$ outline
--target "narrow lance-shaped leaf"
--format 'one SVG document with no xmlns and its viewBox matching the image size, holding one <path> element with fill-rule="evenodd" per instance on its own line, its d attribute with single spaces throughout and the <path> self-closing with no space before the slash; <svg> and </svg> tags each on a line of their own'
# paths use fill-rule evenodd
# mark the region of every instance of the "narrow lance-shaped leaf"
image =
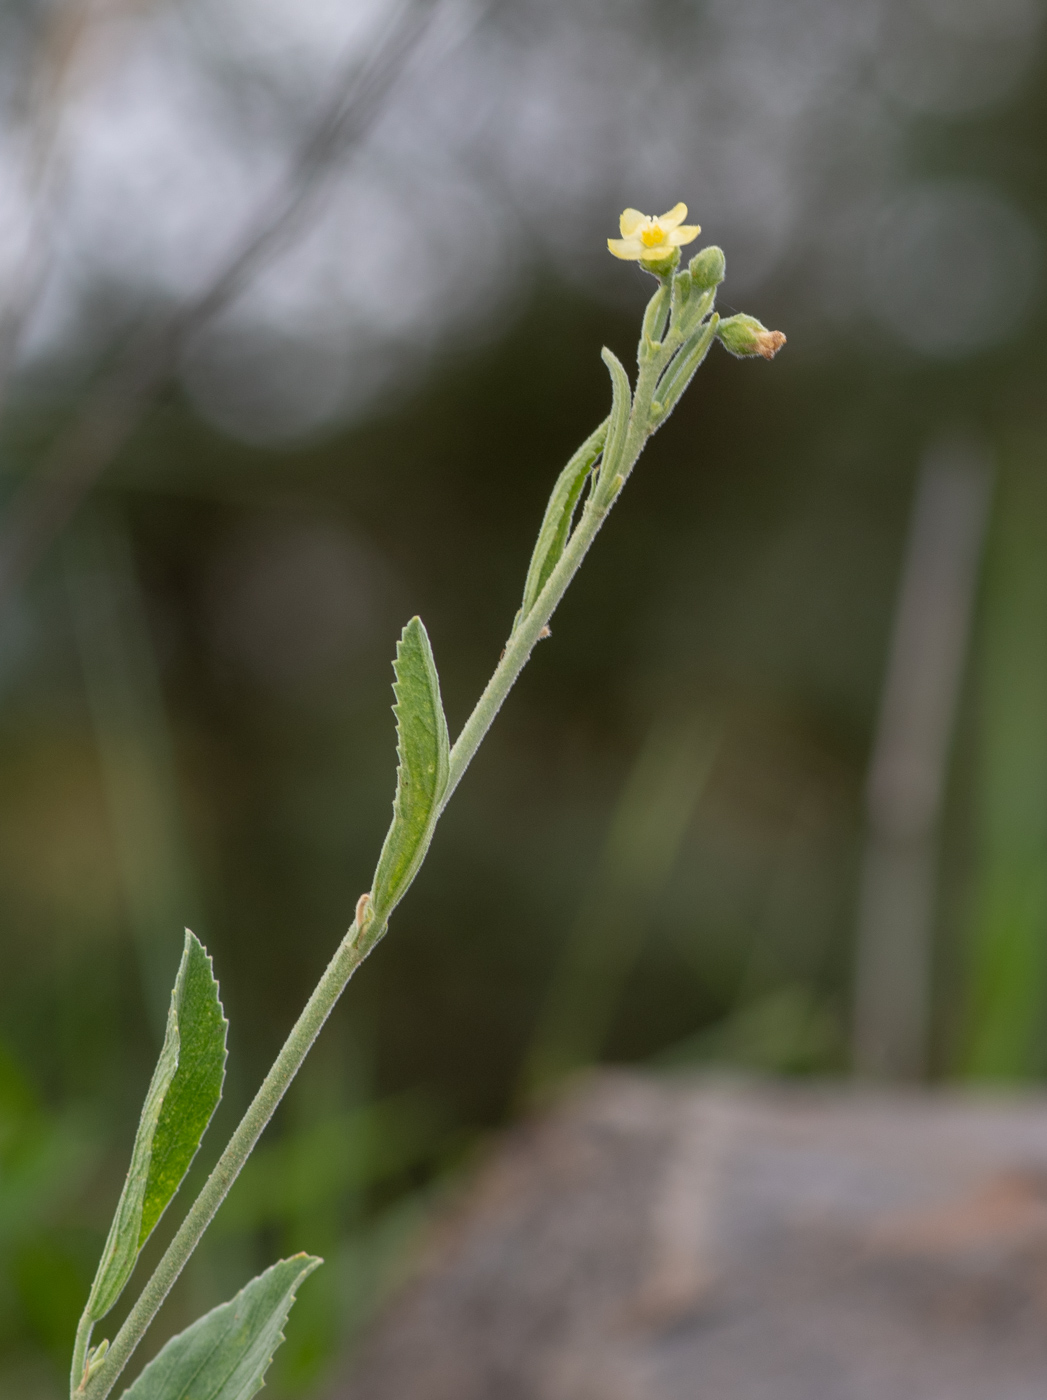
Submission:
<svg viewBox="0 0 1047 1400">
<path fill-rule="evenodd" d="M 124 1394 L 123 1400 L 250 1400 L 261 1388 L 274 1353 L 284 1339 L 282 1330 L 301 1282 L 323 1262 L 318 1258 L 301 1254 L 277 1263 L 245 1287 L 230 1301 L 217 1307 L 168 1342 Z"/>
<path fill-rule="evenodd" d="M 183 1180 L 220 1097 L 224 1075 L 226 1028 L 210 958 L 195 936 L 187 929 L 184 949 L 171 1000 L 164 1042 L 144 1104 L 126 1179 L 86 1307 L 86 1314 L 96 1322 L 112 1308 L 131 1275 L 139 1250 Z"/>
<path fill-rule="evenodd" d="M 549 577 L 564 552 L 570 533 L 576 507 L 586 479 L 604 447 L 610 421 L 608 417 L 575 453 L 560 475 L 552 491 L 534 549 L 525 583 L 523 599 L 518 621 L 529 614 Z"/>
<path fill-rule="evenodd" d="M 186 1175 L 222 1095 L 227 1054 L 226 1045 L 228 1023 L 224 1016 L 210 956 L 194 934 L 187 930 L 181 982 L 178 1023 L 180 1040 L 177 1071 L 165 1097 L 154 1137 L 138 1247 L 144 1244 Z"/>
<path fill-rule="evenodd" d="M 677 327 L 685 337 L 689 338 L 693 336 L 706 316 L 712 311 L 716 297 L 716 288 L 703 291 L 692 290 L 687 300 L 680 305 L 676 321 Z"/>
<path fill-rule="evenodd" d="M 660 424 L 674 408 L 713 344 L 719 323 L 718 313 L 714 313 L 712 317 L 694 333 L 677 354 L 659 382 L 655 401 L 652 405 L 652 417 Z"/>
<path fill-rule="evenodd" d="M 613 399 L 604 451 L 599 484 L 602 491 L 609 489 L 619 466 L 619 460 L 625 441 L 632 404 L 628 377 L 621 363 L 611 351 L 605 347 L 601 350 L 601 357 L 608 369 L 612 382 Z"/>
<path fill-rule="evenodd" d="M 397 646 L 394 692 L 396 699 L 398 769 L 393 819 L 379 858 L 371 892 L 374 917 L 382 926 L 411 883 L 427 851 L 447 783 L 449 766 L 449 742 L 436 669 L 428 637 L 421 620 L 416 616 L 406 625 Z"/>
<path fill-rule="evenodd" d="M 689 269 L 683 270 L 674 276 L 671 287 L 671 301 L 670 316 L 672 326 L 676 329 L 681 329 L 691 298 L 694 287 Z"/>
<path fill-rule="evenodd" d="M 645 311 L 641 331 L 640 343 L 641 351 L 648 339 L 655 342 L 661 341 L 670 309 L 671 291 L 675 293 L 675 286 L 663 279 L 651 298 Z"/>
</svg>

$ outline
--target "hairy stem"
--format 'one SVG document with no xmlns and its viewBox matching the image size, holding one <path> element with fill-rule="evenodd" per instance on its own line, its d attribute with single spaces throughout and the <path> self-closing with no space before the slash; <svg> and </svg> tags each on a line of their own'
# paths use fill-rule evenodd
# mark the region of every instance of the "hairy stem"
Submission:
<svg viewBox="0 0 1047 1400">
<path fill-rule="evenodd" d="M 550 575 L 529 614 L 519 622 L 495 670 L 451 750 L 448 781 L 442 807 L 447 804 L 556 609 L 581 565 L 613 502 L 613 497 L 600 502 L 590 497 L 560 559 Z M 641 372 L 627 433 L 620 474 L 623 479 L 627 477 L 640 453 L 649 432 L 648 423 L 651 395 L 658 374 L 654 366 Z M 649 382 L 644 386 L 645 374 Z"/>
<path fill-rule="evenodd" d="M 83 1376 L 91 1328 L 80 1323 L 73 1363 L 74 1398 L 82 1400 L 105 1400 L 243 1167 L 351 977 L 381 935 L 383 930 L 370 930 L 361 939 L 355 920 L 328 966 L 255 1097 L 95 1373 L 84 1383 Z M 624 443 L 613 480 L 590 496 L 563 553 L 527 616 L 519 620 L 498 664 L 451 751 L 449 776 L 441 812 L 453 793 L 577 571 L 653 429 L 651 403 L 657 379 L 681 341 L 672 328 L 663 343 L 646 339 Z M 663 286 L 655 296 L 667 301 L 668 289 Z M 649 315 L 653 325 L 661 306 Z"/>
<path fill-rule="evenodd" d="M 94 1323 L 85 1310 L 78 1325 L 74 1346 L 70 1378 L 71 1390 L 74 1394 L 80 1386 L 84 1377 L 88 1352 Z"/>
<path fill-rule="evenodd" d="M 607 512 L 608 506 L 599 507 L 590 501 L 584 507 L 581 519 L 560 559 L 547 580 L 530 613 L 520 621 L 496 668 L 450 752 L 449 777 L 441 808 L 445 807 L 461 779 L 579 567 Z"/>
<path fill-rule="evenodd" d="M 355 921 L 334 955 L 256 1095 L 204 1185 L 94 1375 L 74 1393 L 86 1400 L 105 1400 L 244 1165 L 352 975 L 366 955 L 369 947 L 357 947 Z"/>
</svg>

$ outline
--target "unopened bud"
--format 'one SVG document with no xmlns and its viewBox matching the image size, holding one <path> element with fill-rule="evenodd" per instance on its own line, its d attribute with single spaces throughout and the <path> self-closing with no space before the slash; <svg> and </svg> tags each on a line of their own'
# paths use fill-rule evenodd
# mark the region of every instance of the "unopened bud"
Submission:
<svg viewBox="0 0 1047 1400">
<path fill-rule="evenodd" d="M 737 357 L 759 356 L 771 360 L 786 342 L 786 337 L 782 332 L 768 330 L 756 318 L 742 314 L 720 321 L 717 334 L 725 348 Z"/>
<path fill-rule="evenodd" d="M 714 245 L 703 249 L 690 260 L 689 269 L 694 286 L 699 291 L 709 290 L 723 282 L 725 275 L 725 258 L 722 250 Z"/>
<path fill-rule="evenodd" d="M 84 1373 L 78 1390 L 82 1391 L 87 1383 L 99 1369 L 109 1349 L 109 1339 L 105 1339 L 95 1347 L 89 1348 L 86 1356 Z"/>
</svg>

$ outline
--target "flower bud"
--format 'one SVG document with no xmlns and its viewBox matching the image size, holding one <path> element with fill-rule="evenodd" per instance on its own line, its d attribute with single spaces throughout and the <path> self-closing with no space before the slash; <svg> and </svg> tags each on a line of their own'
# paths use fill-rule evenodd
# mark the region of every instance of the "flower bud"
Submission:
<svg viewBox="0 0 1047 1400">
<path fill-rule="evenodd" d="M 721 249 L 714 245 L 703 249 L 692 258 L 689 264 L 689 268 L 694 286 L 699 291 L 709 290 L 723 282 L 725 275 L 725 258 Z"/>
<path fill-rule="evenodd" d="M 716 333 L 726 349 L 735 356 L 741 357 L 758 355 L 770 361 L 787 341 L 785 335 L 779 331 L 770 331 L 755 318 L 744 314 L 739 314 L 720 322 Z"/>
</svg>

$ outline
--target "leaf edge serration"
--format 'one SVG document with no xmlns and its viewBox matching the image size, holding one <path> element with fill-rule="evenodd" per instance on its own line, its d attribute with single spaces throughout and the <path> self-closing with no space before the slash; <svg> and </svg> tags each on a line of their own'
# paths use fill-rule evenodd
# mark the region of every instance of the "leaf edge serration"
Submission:
<svg viewBox="0 0 1047 1400">
<path fill-rule="evenodd" d="M 415 614 L 403 628 L 393 664 L 395 679 L 393 685 L 397 740 L 397 780 L 393 803 L 393 818 L 377 863 L 371 891 L 371 915 L 382 926 L 409 888 L 424 858 L 439 814 L 449 775 L 449 739 L 436 666 L 428 634 L 420 617 Z M 414 779 L 407 727 L 413 717 L 409 709 L 409 646 L 416 645 L 424 676 L 433 741 L 433 783 L 424 817 L 412 835 L 413 815 L 410 806 Z"/>
<path fill-rule="evenodd" d="M 324 1261 L 319 1257 L 302 1252 L 275 1263 L 254 1278 L 227 1301 L 218 1305 L 168 1341 L 124 1393 L 122 1400 L 182 1400 L 186 1393 L 184 1375 L 175 1370 L 169 1384 L 170 1367 L 177 1365 L 182 1356 L 192 1356 L 192 1342 L 204 1334 L 209 1325 L 218 1332 L 204 1365 L 193 1371 L 192 1380 L 206 1379 L 206 1365 L 217 1357 L 228 1364 L 228 1357 L 218 1351 L 223 1338 L 221 1324 L 227 1319 L 242 1332 L 246 1304 L 253 1302 L 252 1290 L 262 1294 L 266 1282 L 279 1270 L 284 1271 L 296 1265 L 287 1287 L 280 1293 L 269 1313 L 277 1328 L 271 1346 L 266 1344 L 267 1355 L 258 1367 L 242 1377 L 237 1377 L 237 1367 L 242 1365 L 256 1339 L 249 1336 L 242 1356 L 233 1361 L 226 1375 L 215 1379 L 216 1388 L 207 1393 L 210 1400 L 249 1400 L 261 1390 L 276 1352 L 285 1339 L 284 1327 L 301 1285 Z M 266 1325 L 264 1320 L 257 1330 L 256 1338 L 264 1336 Z"/>
</svg>

